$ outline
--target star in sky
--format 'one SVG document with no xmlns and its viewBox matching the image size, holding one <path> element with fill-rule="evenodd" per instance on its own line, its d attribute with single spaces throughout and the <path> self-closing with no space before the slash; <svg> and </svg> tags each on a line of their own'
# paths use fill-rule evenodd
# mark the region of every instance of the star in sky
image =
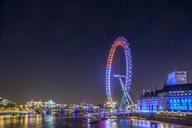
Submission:
<svg viewBox="0 0 192 128">
<path fill-rule="evenodd" d="M 105 40 L 107 38 L 106 35 L 102 35 L 102 39 Z"/>
<path fill-rule="evenodd" d="M 192 1 L 190 0 L 187 1 L 188 5 L 191 5 L 192 3 Z"/>
<path fill-rule="evenodd" d="M 47 45 L 43 42 L 39 45 L 43 48 L 47 47 L 45 46 Z"/>
<path fill-rule="evenodd" d="M 176 42 L 173 40 L 171 40 L 170 43 L 173 44 Z"/>
<path fill-rule="evenodd" d="M 73 22 L 77 22 L 77 18 L 75 17 L 73 17 Z"/>
<path fill-rule="evenodd" d="M 4 34 L 3 39 L 7 39 L 7 35 L 5 35 Z"/>
<path fill-rule="evenodd" d="M 91 53 L 92 53 L 96 50 L 93 48 L 88 48 L 88 52 Z"/>
<path fill-rule="evenodd" d="M 171 18 L 170 23 L 174 23 L 175 21 L 176 20 L 172 19 Z"/>
<path fill-rule="evenodd" d="M 73 59 L 71 62 L 73 64 L 77 63 L 75 62 L 77 61 Z"/>
</svg>

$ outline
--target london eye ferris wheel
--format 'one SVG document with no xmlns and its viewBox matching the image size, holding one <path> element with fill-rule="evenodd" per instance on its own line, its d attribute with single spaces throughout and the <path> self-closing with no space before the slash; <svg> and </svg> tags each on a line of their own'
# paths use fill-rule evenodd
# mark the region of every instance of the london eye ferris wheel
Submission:
<svg viewBox="0 0 192 128">
<path fill-rule="evenodd" d="M 106 76 L 105 80 L 106 84 L 106 93 L 108 101 L 112 103 L 113 101 L 112 95 L 112 91 L 111 87 L 113 86 L 112 79 L 113 77 L 118 78 L 122 89 L 122 97 L 120 102 L 119 103 L 119 109 L 124 110 L 125 110 L 128 105 L 133 104 L 133 102 L 130 95 L 130 91 L 132 79 L 132 61 L 131 50 L 129 46 L 129 44 L 126 38 L 122 37 L 118 37 L 114 42 L 110 50 L 108 57 L 106 68 Z M 125 74 L 112 74 L 114 60 L 114 56 L 116 52 L 117 47 L 119 47 L 123 48 L 125 57 Z"/>
</svg>

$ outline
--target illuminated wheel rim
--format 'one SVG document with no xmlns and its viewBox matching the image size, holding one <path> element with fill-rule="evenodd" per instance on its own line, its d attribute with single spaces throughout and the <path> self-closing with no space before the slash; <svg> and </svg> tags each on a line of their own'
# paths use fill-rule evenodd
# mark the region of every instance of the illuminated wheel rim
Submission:
<svg viewBox="0 0 192 128">
<path fill-rule="evenodd" d="M 129 48 L 129 44 L 127 40 L 125 39 L 127 38 L 122 37 L 118 37 L 114 42 L 114 43 L 111 48 L 110 51 L 107 62 L 106 71 L 106 93 L 108 101 L 109 102 L 113 102 L 112 98 L 111 85 L 112 85 L 111 83 L 112 73 L 111 75 L 112 71 L 112 68 L 114 55 L 117 48 L 118 47 L 122 47 L 124 50 L 125 57 L 126 69 L 125 81 L 124 92 L 122 93 L 127 94 L 128 94 L 131 86 L 132 76 L 132 62 L 131 49 Z"/>
</svg>

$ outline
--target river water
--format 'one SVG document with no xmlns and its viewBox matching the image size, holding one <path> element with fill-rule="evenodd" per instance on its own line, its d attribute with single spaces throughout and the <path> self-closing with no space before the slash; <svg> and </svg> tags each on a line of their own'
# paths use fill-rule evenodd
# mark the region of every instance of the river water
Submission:
<svg viewBox="0 0 192 128">
<path fill-rule="evenodd" d="M 0 116 L 0 128 L 192 128 L 192 127 L 188 126 L 184 126 L 171 124 L 160 122 L 155 122 L 143 120 L 129 119 L 117 119 L 119 120 L 110 119 L 103 121 L 102 121 L 98 124 L 94 125 L 90 125 L 88 120 L 81 118 L 67 118 L 60 116 L 55 117 L 53 116 L 41 116 L 37 115 L 31 116 L 26 115 L 26 116 L 19 117 L 17 116 L 12 117 L 10 116 Z"/>
</svg>

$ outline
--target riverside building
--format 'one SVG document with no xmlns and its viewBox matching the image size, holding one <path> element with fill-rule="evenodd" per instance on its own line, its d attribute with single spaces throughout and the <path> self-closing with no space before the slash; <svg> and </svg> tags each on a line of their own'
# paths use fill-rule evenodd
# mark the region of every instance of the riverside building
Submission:
<svg viewBox="0 0 192 128">
<path fill-rule="evenodd" d="M 151 91 L 148 90 L 143 92 L 143 93 L 138 101 L 138 106 L 140 111 L 143 112 L 157 112 L 161 111 L 180 112 L 192 112 L 192 84 L 188 83 L 187 82 L 187 73 L 184 71 L 176 71 L 169 74 L 168 75 L 167 83 L 164 86 L 161 90 L 157 90 Z"/>
</svg>

